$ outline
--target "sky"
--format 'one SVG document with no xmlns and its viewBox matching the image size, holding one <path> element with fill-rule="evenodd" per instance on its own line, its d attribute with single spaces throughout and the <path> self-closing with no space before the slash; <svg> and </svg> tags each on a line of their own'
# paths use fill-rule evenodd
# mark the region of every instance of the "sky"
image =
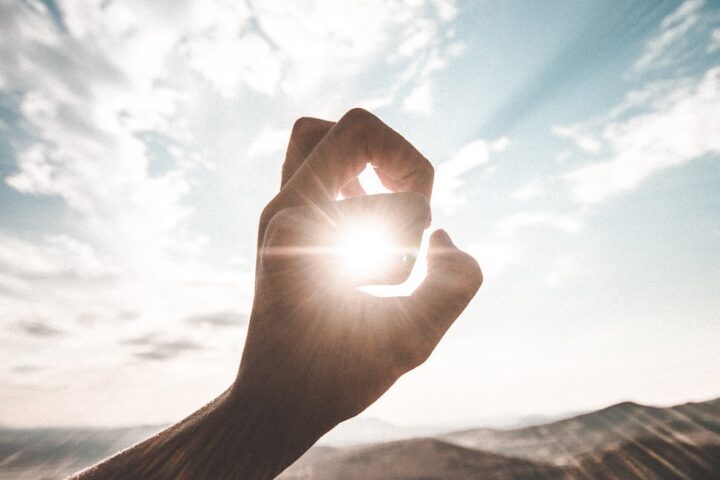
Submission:
<svg viewBox="0 0 720 480">
<path fill-rule="evenodd" d="M 255 237 L 259 214 L 278 189 L 285 146 L 294 120 L 302 115 L 336 120 L 351 107 L 366 107 L 411 141 L 437 167 L 432 220 L 478 259 L 486 277 L 481 290 L 426 363 L 404 377 L 364 415 L 404 425 L 472 425 L 493 418 L 587 410 L 626 400 L 662 405 L 720 397 L 720 3 L 707 1 L 461 1 L 447 0 L 159 1 L 0 1 L 0 424 L 16 426 L 130 425 L 175 422 L 221 393 L 233 380 L 242 350 L 252 298 Z"/>
</svg>

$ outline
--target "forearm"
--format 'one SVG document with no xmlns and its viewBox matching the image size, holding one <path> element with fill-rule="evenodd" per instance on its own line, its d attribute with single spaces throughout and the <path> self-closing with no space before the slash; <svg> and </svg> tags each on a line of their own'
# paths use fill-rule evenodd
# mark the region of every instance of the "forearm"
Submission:
<svg viewBox="0 0 720 480">
<path fill-rule="evenodd" d="M 255 398 L 241 388 L 234 387 L 186 419 L 151 438 L 112 457 L 93 467 L 73 476 L 71 480 L 150 479 L 154 480 L 171 479 L 272 479 L 305 452 L 324 432 L 308 428 L 300 412 L 294 412 L 291 405 L 272 405 Z"/>
</svg>

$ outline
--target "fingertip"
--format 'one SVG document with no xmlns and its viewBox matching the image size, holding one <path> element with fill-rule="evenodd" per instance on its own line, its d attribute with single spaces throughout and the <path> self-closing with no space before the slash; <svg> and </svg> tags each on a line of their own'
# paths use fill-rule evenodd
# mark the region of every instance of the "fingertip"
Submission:
<svg viewBox="0 0 720 480">
<path fill-rule="evenodd" d="M 430 270 L 440 269 L 448 272 L 452 272 L 452 278 L 455 283 L 462 285 L 462 289 L 471 292 L 470 297 L 478 290 L 483 281 L 483 276 L 482 271 L 477 261 L 469 254 L 461 250 L 456 246 L 447 232 L 443 229 L 438 229 L 432 233 L 429 244 L 428 255 L 428 266 Z"/>
<path fill-rule="evenodd" d="M 430 239 L 430 247 L 432 248 L 438 246 L 454 246 L 454 245 L 448 233 L 443 229 L 437 229 L 431 234 Z"/>
</svg>

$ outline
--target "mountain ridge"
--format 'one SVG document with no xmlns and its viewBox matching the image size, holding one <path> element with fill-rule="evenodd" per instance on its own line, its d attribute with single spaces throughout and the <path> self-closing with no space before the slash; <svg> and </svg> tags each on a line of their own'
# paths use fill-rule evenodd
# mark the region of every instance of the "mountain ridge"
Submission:
<svg viewBox="0 0 720 480">
<path fill-rule="evenodd" d="M 522 480 L 535 478 L 556 479 L 591 478 L 595 479 L 674 478 L 679 476 L 692 479 L 720 478 L 720 397 L 703 402 L 689 402 L 669 407 L 656 407 L 625 401 L 595 411 L 541 424 L 512 429 L 504 429 L 483 427 L 384 442 L 349 446 L 316 445 L 279 477 L 287 480 L 316 479 L 389 479 L 393 480 L 477 478 Z M 158 425 L 137 427 L 23 428 L 0 428 L 0 480 L 38 479 L 60 479 L 151 435 L 164 427 Z"/>
</svg>

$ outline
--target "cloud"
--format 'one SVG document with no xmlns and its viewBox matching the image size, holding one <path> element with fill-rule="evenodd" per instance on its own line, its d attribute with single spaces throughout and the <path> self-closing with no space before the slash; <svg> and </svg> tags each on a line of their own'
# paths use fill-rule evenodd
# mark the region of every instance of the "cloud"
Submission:
<svg viewBox="0 0 720 480">
<path fill-rule="evenodd" d="M 647 42 L 644 53 L 634 64 L 635 71 L 640 72 L 668 65 L 672 63 L 679 43 L 686 38 L 692 28 L 696 26 L 701 19 L 700 11 L 704 3 L 703 0 L 686 0 L 672 13 L 662 20 L 659 33 Z"/>
<path fill-rule="evenodd" d="M 513 236 L 520 230 L 531 227 L 543 226 L 555 228 L 568 234 L 575 234 L 581 231 L 583 227 L 582 223 L 576 215 L 542 211 L 535 212 L 520 212 L 512 214 L 502 219 L 495 224 L 493 228 L 498 238 L 509 238 Z"/>
<path fill-rule="evenodd" d="M 130 338 L 121 343 L 133 347 L 141 347 L 134 349 L 133 355 L 138 358 L 149 360 L 169 360 L 187 353 L 202 350 L 206 348 L 197 342 L 186 338 L 182 338 L 170 340 L 162 338 L 160 334 L 149 334 L 138 337 Z"/>
<path fill-rule="evenodd" d="M 503 152 L 509 146 L 509 140 L 506 136 L 491 142 L 480 139 L 475 140 L 465 145 L 454 155 L 449 159 L 439 164 L 436 169 L 432 203 L 434 208 L 440 208 L 451 213 L 461 206 L 466 204 L 467 200 L 459 191 L 469 173 L 478 167 L 489 162 L 491 154 Z"/>
<path fill-rule="evenodd" d="M 403 107 L 407 112 L 429 115 L 432 111 L 432 97 L 430 83 L 423 83 L 416 86 L 403 100 Z"/>
<path fill-rule="evenodd" d="M 518 246 L 506 240 L 494 242 L 485 242 L 471 246 L 468 251 L 479 263 L 486 281 L 491 281 L 496 278 L 510 266 L 519 264 L 522 259 L 522 254 L 521 250 Z"/>
<path fill-rule="evenodd" d="M 591 135 L 578 131 L 578 127 L 560 126 L 553 126 L 551 131 L 555 134 L 562 137 L 568 138 L 575 142 L 580 149 L 588 153 L 597 153 L 601 147 L 601 143 Z"/>
<path fill-rule="evenodd" d="M 110 280 L 117 274 L 117 267 L 105 259 L 99 257 L 93 248 L 88 244 L 64 234 L 58 235 L 49 235 L 38 241 L 32 242 L 22 240 L 0 233 L 0 266 L 3 270 L 3 277 L 0 277 L 0 284 L 5 279 L 6 284 L 13 284 L 17 290 L 25 290 L 24 286 L 36 281 L 46 279 L 56 279 L 66 281 L 81 281 L 94 282 Z"/>
<path fill-rule="evenodd" d="M 698 81 L 680 82 L 680 86 L 661 96 L 651 96 L 645 112 L 624 119 L 611 122 L 603 127 L 603 137 L 606 149 L 612 155 L 604 160 L 585 164 L 567 173 L 564 178 L 569 185 L 574 198 L 583 203 L 596 203 L 617 194 L 634 189 L 649 177 L 659 171 L 678 166 L 705 155 L 720 153 L 720 66 L 709 69 Z"/>
<path fill-rule="evenodd" d="M 281 156 L 285 151 L 290 135 L 290 131 L 283 128 L 265 128 L 258 134 L 248 146 L 246 152 L 246 156 L 254 158 L 264 158 L 276 156 Z"/>
<path fill-rule="evenodd" d="M 536 179 L 526 184 L 524 187 L 517 190 L 511 194 L 512 198 L 519 201 L 523 201 L 543 195 L 546 191 L 544 186 L 541 180 Z"/>
<path fill-rule="evenodd" d="M 239 165 L 226 168 L 218 156 L 264 158 L 282 154 L 288 134 L 271 121 L 253 117 L 268 97 L 283 107 L 275 113 L 287 119 L 300 109 L 304 114 L 337 113 L 359 91 L 382 107 L 392 105 L 419 85 L 432 85 L 433 76 L 463 49 L 449 32 L 457 10 L 452 0 L 386 2 L 382 0 L 343 2 L 320 0 L 298 3 L 273 0 L 252 3 L 185 0 L 174 2 L 80 2 L 59 0 L 52 14 L 44 2 L 0 2 L 0 92 L 12 113 L 2 120 L 11 150 L 0 175 L 1 189 L 11 189 L 22 205 L 9 215 L 20 215 L 25 204 L 58 204 L 57 225 L 35 221 L 30 232 L 0 231 L 0 309 L 12 330 L 18 318 L 53 318 L 53 324 L 28 325 L 26 335 L 53 337 L 52 348 L 38 353 L 33 342 L 19 339 L 0 344 L 0 358 L 61 355 L 68 360 L 47 370 L 84 368 L 100 376 L 126 361 L 126 356 L 169 361 L 202 347 L 191 334 L 210 333 L 195 326 L 228 327 L 248 322 L 242 313 L 252 300 L 252 261 L 239 265 L 229 259 L 249 252 L 221 247 L 198 215 L 193 206 L 204 204 L 207 184 L 226 186 Z M 364 73 L 379 70 L 392 72 L 376 90 L 367 93 Z M 236 339 L 228 334 L 221 339 L 204 339 L 218 351 L 234 351 Z M 173 338 L 148 337 L 143 345 L 140 338 L 162 329 L 174 332 Z M 135 338 L 135 344 L 117 352 L 117 338 Z M 89 354 L 96 360 L 92 365 L 72 365 Z M 258 168 L 259 180 L 271 178 Z M 51 327 L 68 333 L 54 336 Z"/>
<path fill-rule="evenodd" d="M 569 256 L 565 256 L 555 260 L 553 270 L 546 274 L 542 280 L 543 285 L 549 288 L 555 288 L 560 286 L 576 273 L 579 267 L 577 260 L 573 257 Z"/>
<path fill-rule="evenodd" d="M 248 320 L 248 315 L 234 311 L 230 310 L 211 313 L 194 315 L 186 318 L 185 322 L 191 325 L 200 326 L 229 327 L 239 327 L 245 325 Z"/>
<path fill-rule="evenodd" d="M 38 338 L 47 338 L 61 336 L 66 334 L 65 331 L 51 325 L 47 322 L 35 319 L 30 319 L 26 320 L 20 320 L 18 323 L 18 328 L 24 333 L 30 336 Z"/>
<path fill-rule="evenodd" d="M 20 365 L 16 365 L 9 368 L 10 373 L 23 375 L 35 373 L 39 371 L 43 370 L 43 368 L 36 365 L 28 364 L 22 364 Z"/>
<path fill-rule="evenodd" d="M 710 43 L 707 48 L 708 53 L 711 53 L 720 50 L 720 27 L 711 32 L 711 38 Z"/>
</svg>

